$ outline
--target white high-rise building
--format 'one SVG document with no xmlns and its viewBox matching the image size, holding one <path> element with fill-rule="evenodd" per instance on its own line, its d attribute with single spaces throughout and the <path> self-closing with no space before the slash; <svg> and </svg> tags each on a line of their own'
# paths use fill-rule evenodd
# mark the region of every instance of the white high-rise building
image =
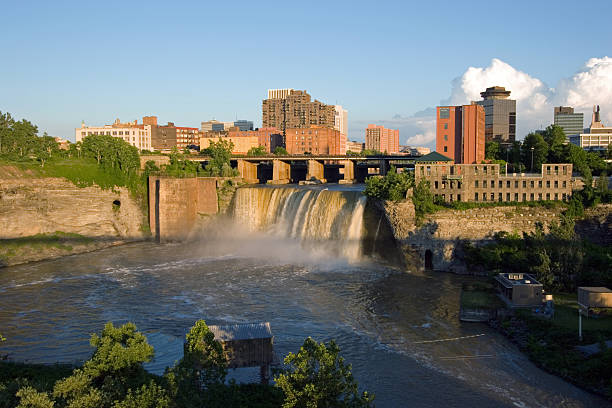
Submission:
<svg viewBox="0 0 612 408">
<path fill-rule="evenodd" d="M 335 105 L 334 128 L 342 133 L 345 137 L 348 136 L 348 114 L 347 110 L 343 109 L 341 105 Z"/>
<path fill-rule="evenodd" d="M 140 150 L 152 150 L 151 141 L 151 137 L 152 129 L 151 125 L 139 125 L 136 121 L 125 123 L 121 123 L 118 118 L 112 125 L 97 126 L 87 126 L 83 122 L 80 128 L 75 128 L 75 142 L 81 142 L 86 136 L 93 135 L 106 135 L 121 138 L 133 146 L 134 146 Z"/>
</svg>

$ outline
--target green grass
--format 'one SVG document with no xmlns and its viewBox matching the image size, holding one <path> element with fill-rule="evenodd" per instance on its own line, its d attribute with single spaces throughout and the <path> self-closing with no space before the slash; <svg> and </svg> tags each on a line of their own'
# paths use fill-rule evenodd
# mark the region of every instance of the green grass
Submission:
<svg viewBox="0 0 612 408">
<path fill-rule="evenodd" d="M 498 297 L 494 286 L 491 282 L 483 280 L 479 280 L 468 283 L 464 283 L 462 286 L 461 299 L 461 307 L 468 309 L 486 309 L 490 310 L 503 308 L 507 305 Z"/>
<path fill-rule="evenodd" d="M 57 232 L 46 234 L 40 234 L 24 237 L 8 239 L 0 239 L 0 265 L 8 263 L 8 259 L 33 251 L 40 251 L 51 248 L 54 248 L 65 251 L 71 251 L 74 245 L 85 245 L 94 241 L 92 238 L 86 237 L 79 234 L 56 231 Z"/>
</svg>

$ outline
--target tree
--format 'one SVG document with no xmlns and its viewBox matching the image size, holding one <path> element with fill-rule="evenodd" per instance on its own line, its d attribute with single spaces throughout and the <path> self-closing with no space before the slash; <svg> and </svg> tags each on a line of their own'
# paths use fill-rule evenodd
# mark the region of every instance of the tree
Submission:
<svg viewBox="0 0 612 408">
<path fill-rule="evenodd" d="M 226 140 L 220 139 L 216 142 L 211 139 L 209 146 L 200 153 L 210 157 L 211 159 L 205 168 L 205 172 L 210 176 L 219 176 L 222 174 L 225 164 L 225 173 L 227 173 L 227 169 L 230 169 L 230 175 L 224 177 L 232 176 L 236 174 L 237 172 L 230 168 L 230 160 L 234 146 L 233 142 Z"/>
<path fill-rule="evenodd" d="M 371 407 L 374 397 L 366 392 L 358 395 L 358 386 L 351 372 L 351 366 L 345 363 L 343 358 L 339 356 L 340 349 L 332 339 L 328 344 L 318 343 L 310 337 L 305 340 L 297 354 L 290 353 L 283 361 L 289 368 L 275 378 L 276 386 L 281 388 L 286 395 L 282 408 L 305 407 L 309 408 L 326 407 Z"/>
<path fill-rule="evenodd" d="M 433 194 L 431 193 L 429 181 L 422 178 L 418 185 L 415 186 L 413 190 L 412 200 L 415 208 L 415 215 L 418 222 L 426 214 L 435 211 L 436 206 L 435 206 L 433 198 Z"/>
<path fill-rule="evenodd" d="M 287 150 L 283 147 L 281 146 L 277 146 L 274 150 L 274 154 L 278 156 L 288 156 L 289 154 Z"/>
<path fill-rule="evenodd" d="M 492 160 L 496 160 L 501 159 L 500 154 L 500 146 L 498 142 L 490 141 L 485 143 L 485 159 Z"/>
<path fill-rule="evenodd" d="M 413 187 L 414 183 L 413 174 L 406 172 L 398 173 L 393 165 L 384 177 L 376 176 L 366 178 L 366 188 L 363 193 L 367 196 L 384 200 L 400 201 L 406 199 L 406 194 L 409 188 Z"/>
<path fill-rule="evenodd" d="M 559 163 L 563 162 L 564 152 L 564 145 L 566 141 L 566 136 L 563 130 L 560 126 L 556 125 L 549 125 L 542 133 L 543 140 L 548 144 L 548 148 L 547 163 Z"/>
<path fill-rule="evenodd" d="M 248 152 L 247 151 L 247 156 L 264 156 L 268 154 L 265 147 L 260 145 L 260 146 L 250 148 Z"/>
<path fill-rule="evenodd" d="M 543 136 L 538 133 L 530 133 L 525 138 L 522 145 L 522 161 L 525 165 L 529 164 L 530 171 L 541 171 L 542 164 L 546 162 L 548 151 L 548 145 L 544 139 Z M 533 165 L 531 165 L 533 156 Z"/>
<path fill-rule="evenodd" d="M 33 152 L 37 160 L 41 163 L 41 167 L 44 167 L 45 162 L 50 159 L 59 152 L 59 146 L 53 137 L 48 136 L 45 131 L 43 136 L 37 139 L 35 144 L 33 147 Z"/>
</svg>

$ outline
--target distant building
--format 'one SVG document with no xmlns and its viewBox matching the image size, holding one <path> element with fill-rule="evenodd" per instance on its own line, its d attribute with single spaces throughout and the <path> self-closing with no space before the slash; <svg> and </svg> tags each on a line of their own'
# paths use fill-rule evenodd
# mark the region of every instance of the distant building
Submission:
<svg viewBox="0 0 612 408">
<path fill-rule="evenodd" d="M 305 91 L 289 89 L 281 90 L 268 90 L 268 99 L 263 100 L 262 105 L 262 127 L 266 128 L 273 127 L 279 129 L 286 136 L 286 129 L 305 128 L 309 128 L 312 126 L 319 126 L 333 129 L 335 125 L 335 115 L 336 110 L 334 105 L 327 105 L 317 100 L 311 101 L 311 96 Z"/>
<path fill-rule="evenodd" d="M 497 283 L 497 287 L 502 299 L 511 307 L 534 307 L 541 306 L 544 300 L 543 293 L 544 295 L 543 285 L 535 279 L 535 277 L 529 274 L 517 273 L 499 273 L 495 278 Z"/>
<path fill-rule="evenodd" d="M 75 141 L 78 142 L 82 141 L 86 136 L 93 135 L 107 135 L 120 138 L 139 149 L 140 150 L 152 150 L 151 138 L 152 132 L 152 126 L 145 124 L 139 125 L 137 120 L 122 124 L 118 118 L 112 125 L 106 125 L 98 127 L 92 126 L 87 126 L 83 122 L 80 128 L 75 128 Z"/>
<path fill-rule="evenodd" d="M 199 146 L 199 140 L 200 136 L 198 128 L 186 127 L 176 127 L 176 139 L 177 143 L 176 145 L 179 150 L 183 149 L 189 146 Z"/>
<path fill-rule="evenodd" d="M 365 131 L 365 149 L 378 151 L 382 153 L 393 154 L 399 153 L 399 130 L 393 129 L 388 129 L 383 126 L 369 124 Z"/>
<path fill-rule="evenodd" d="M 455 163 L 462 164 L 468 164 L 479 163 L 483 161 L 485 157 L 485 111 L 483 107 L 476 104 L 471 105 L 455 106 L 437 106 L 436 136 L 436 151 L 452 159 Z"/>
<path fill-rule="evenodd" d="M 285 134 L 285 146 L 289 154 L 303 154 L 308 153 L 314 155 L 342 155 L 346 154 L 346 136 L 336 129 L 314 126 L 309 128 L 287 128 Z"/>
<path fill-rule="evenodd" d="M 560 126 L 563 130 L 566 136 L 566 141 L 569 141 L 571 136 L 574 136 L 583 133 L 584 127 L 584 117 L 583 113 L 574 113 L 574 107 L 569 107 L 560 106 L 554 108 L 554 125 Z"/>
<path fill-rule="evenodd" d="M 350 151 L 356 153 L 361 153 L 364 149 L 364 143 L 355 141 L 347 141 L 346 144 L 346 152 Z"/>
<path fill-rule="evenodd" d="M 417 184 L 423 179 L 429 182 L 431 191 L 437 198 L 447 202 L 457 201 L 466 202 L 519 202 L 551 200 L 567 200 L 571 197 L 574 186 L 572 180 L 572 164 L 542 164 L 542 174 L 501 174 L 500 164 L 435 164 L 427 162 L 443 162 L 444 157 L 435 151 L 427 155 L 415 160 L 415 180 Z"/>
<path fill-rule="evenodd" d="M 485 137 L 486 141 L 495 141 L 504 144 L 512 144 L 516 138 L 516 100 L 509 99 L 511 91 L 506 91 L 504 87 L 495 86 L 487 88 L 481 95 L 484 99 L 475 103 L 484 107 L 485 113 Z"/>
<path fill-rule="evenodd" d="M 55 142 L 58 144 L 59 149 L 64 150 L 68 150 L 70 145 L 70 142 L 67 140 L 63 139 L 59 137 L 54 137 Z"/>
<path fill-rule="evenodd" d="M 221 122 L 213 119 L 209 121 L 201 122 L 201 132 L 215 131 L 219 131 L 228 130 L 232 127 L 234 127 L 234 122 Z"/>
<path fill-rule="evenodd" d="M 588 133 L 582 133 L 570 137 L 570 142 L 579 146 L 586 150 L 597 151 L 606 151 L 609 145 L 612 144 L 612 127 L 605 127 L 600 118 L 600 109 L 598 105 L 593 108 L 592 120 L 590 128 L 588 129 Z"/>
<path fill-rule="evenodd" d="M 204 136 L 200 137 L 200 150 L 205 149 L 210 146 L 211 142 L 227 141 L 233 143 L 233 147 L 232 154 L 239 155 L 246 155 L 251 148 L 255 148 L 259 146 L 259 140 L 258 136 L 231 136 L 211 137 L 211 133 L 215 132 L 209 132 Z"/>
<path fill-rule="evenodd" d="M 234 122 L 233 121 L 233 126 L 239 128 L 241 132 L 242 131 L 252 131 L 253 129 L 253 123 L 252 121 L 242 120 L 238 120 Z"/>
<path fill-rule="evenodd" d="M 228 137 L 232 138 L 243 137 L 257 137 L 258 145 L 265 147 L 267 153 L 272 153 L 277 147 L 282 146 L 282 142 L 283 140 L 282 135 L 278 129 L 274 128 L 261 128 L 256 130 L 243 131 L 235 130 L 228 132 Z"/>
<path fill-rule="evenodd" d="M 348 114 L 347 110 L 343 109 L 341 105 L 335 105 L 334 128 L 339 131 L 346 136 L 348 136 Z"/>
</svg>

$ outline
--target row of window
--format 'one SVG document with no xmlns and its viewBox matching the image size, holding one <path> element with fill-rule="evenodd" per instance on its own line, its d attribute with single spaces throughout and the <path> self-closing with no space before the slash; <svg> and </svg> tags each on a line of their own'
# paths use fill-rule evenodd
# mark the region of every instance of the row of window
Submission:
<svg viewBox="0 0 612 408">
<path fill-rule="evenodd" d="M 89 132 L 82 131 L 80 136 L 86 137 L 84 136 L 99 135 L 111 135 L 111 131 L 87 131 Z M 128 131 L 112 131 L 112 135 L 115 136 L 120 135 L 118 136 L 128 135 L 131 133 Z M 140 136 L 147 135 L 147 133 L 142 131 L 138 131 Z M 136 131 L 132 131 L 132 135 L 136 135 Z"/>
<path fill-rule="evenodd" d="M 481 187 L 484 188 L 488 188 L 488 186 L 495 189 L 495 180 L 490 180 L 488 183 L 487 180 L 482 180 Z M 535 188 L 535 179 L 528 182 L 530 188 Z M 504 180 L 498 180 L 498 188 L 503 188 L 504 184 Z M 511 188 L 511 180 L 506 180 L 505 184 L 506 188 Z M 523 188 L 527 188 L 528 184 L 527 180 L 523 180 L 521 183 Z M 537 180 L 538 188 L 542 188 L 543 184 L 543 180 Z M 551 181 L 546 179 L 546 188 L 551 188 Z M 519 181 L 515 179 L 514 184 L 514 188 L 519 188 Z M 554 184 L 554 188 L 559 188 L 559 181 L 555 179 Z M 475 180 L 474 185 L 475 188 L 479 188 L 479 180 Z M 567 182 L 562 180 L 562 188 L 567 188 Z"/>
<path fill-rule="evenodd" d="M 519 202 L 519 197 L 523 198 L 520 201 L 524 202 L 529 201 L 533 201 L 551 200 L 559 200 L 560 198 L 564 201 L 568 199 L 568 195 L 566 194 L 559 195 L 558 193 L 552 194 L 548 193 L 544 194 L 541 193 L 537 194 L 532 193 L 528 195 L 524 192 L 520 197 L 518 192 L 512 195 L 509 193 L 505 193 L 505 201 L 503 193 L 498 193 L 497 197 L 497 202 Z M 495 193 L 486 194 L 488 193 L 475 193 L 474 197 L 474 201 L 478 202 L 479 201 L 488 202 L 486 201 L 494 202 L 496 199 Z M 461 194 L 449 194 L 448 198 L 450 202 L 457 201 L 461 201 Z M 435 195 L 436 198 L 440 198 L 445 202 L 447 197 L 445 193 L 440 195 Z"/>
</svg>

